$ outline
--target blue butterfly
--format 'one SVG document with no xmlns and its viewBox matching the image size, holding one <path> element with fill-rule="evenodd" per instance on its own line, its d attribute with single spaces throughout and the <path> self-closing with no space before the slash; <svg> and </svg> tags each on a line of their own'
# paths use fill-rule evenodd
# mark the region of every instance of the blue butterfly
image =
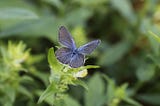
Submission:
<svg viewBox="0 0 160 106">
<path fill-rule="evenodd" d="M 77 68 L 84 65 L 85 59 L 85 55 L 87 55 L 91 53 L 92 53 L 93 50 L 99 45 L 101 41 L 99 40 L 95 40 L 88 43 L 84 45 L 79 47 L 80 48 L 77 48 L 75 43 L 71 35 L 64 26 L 61 26 L 59 29 L 59 36 L 58 36 L 60 44 L 64 45 L 63 46 L 62 48 L 58 49 L 55 53 L 56 57 L 61 63 L 66 64 L 73 68 Z"/>
</svg>

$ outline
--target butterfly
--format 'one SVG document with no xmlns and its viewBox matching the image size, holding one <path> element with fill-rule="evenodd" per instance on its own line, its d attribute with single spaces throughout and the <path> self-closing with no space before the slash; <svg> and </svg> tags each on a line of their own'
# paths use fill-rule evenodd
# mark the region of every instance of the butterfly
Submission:
<svg viewBox="0 0 160 106">
<path fill-rule="evenodd" d="M 72 37 L 70 33 L 68 31 L 64 26 L 62 26 L 59 28 L 58 39 L 60 44 L 64 46 L 63 47 L 58 49 L 55 53 L 56 57 L 62 64 L 66 64 L 73 68 L 77 68 L 84 65 L 85 61 L 85 56 L 91 54 L 94 49 L 99 45 L 101 41 L 99 40 L 95 40 L 88 43 L 79 47 L 80 48 L 77 48 L 75 42 Z"/>
</svg>

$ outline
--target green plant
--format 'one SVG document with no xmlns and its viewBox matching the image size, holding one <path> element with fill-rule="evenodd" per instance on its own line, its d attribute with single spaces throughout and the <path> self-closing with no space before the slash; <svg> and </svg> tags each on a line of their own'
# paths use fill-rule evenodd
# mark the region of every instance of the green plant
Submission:
<svg viewBox="0 0 160 106">
<path fill-rule="evenodd" d="M 86 84 L 78 78 L 82 78 L 86 76 L 87 74 L 87 69 L 94 68 L 98 68 L 98 66 L 94 66 L 90 65 L 86 66 L 82 66 L 79 68 L 70 68 L 64 65 L 59 63 L 56 58 L 54 54 L 54 49 L 52 48 L 50 48 L 48 54 L 48 60 L 51 70 L 51 74 L 49 80 L 50 80 L 50 84 L 44 92 L 39 99 L 38 103 L 42 102 L 45 99 L 49 97 L 52 103 L 57 106 L 65 105 L 65 103 L 60 105 L 63 99 L 66 94 L 65 92 L 68 90 L 68 86 L 71 85 L 80 85 L 84 87 L 86 89 L 88 89 Z"/>
</svg>

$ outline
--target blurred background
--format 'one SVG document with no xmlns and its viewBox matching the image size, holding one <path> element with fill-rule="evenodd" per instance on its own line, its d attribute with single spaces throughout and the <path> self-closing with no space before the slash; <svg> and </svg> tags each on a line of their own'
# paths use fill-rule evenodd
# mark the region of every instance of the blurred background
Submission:
<svg viewBox="0 0 160 106">
<path fill-rule="evenodd" d="M 59 46 L 58 39 L 58 30 L 61 25 L 65 26 L 71 33 L 74 38 L 77 45 L 80 46 L 94 39 L 101 39 L 101 44 L 89 57 L 85 64 L 86 65 L 99 65 L 100 69 L 92 69 L 88 70 L 88 76 L 83 79 L 87 84 L 89 88 L 89 92 L 78 86 L 71 86 L 67 93 L 69 94 L 69 98 L 65 98 L 65 104 L 58 106 L 141 106 L 160 106 L 160 57 L 159 42 L 154 38 L 155 34 L 160 35 L 160 0 L 1 0 L 0 3 L 0 106 L 51 106 L 51 100 L 45 100 L 42 104 L 37 104 L 38 99 L 49 83 L 49 79 L 50 71 L 47 56 L 48 49 L 52 47 Z M 104 78 L 102 74 L 108 76 Z"/>
</svg>

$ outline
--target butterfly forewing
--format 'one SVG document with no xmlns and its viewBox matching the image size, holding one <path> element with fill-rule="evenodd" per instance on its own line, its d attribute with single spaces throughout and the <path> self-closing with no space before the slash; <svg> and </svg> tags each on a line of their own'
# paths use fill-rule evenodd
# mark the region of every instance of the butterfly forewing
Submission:
<svg viewBox="0 0 160 106">
<path fill-rule="evenodd" d="M 82 54 L 87 55 L 91 53 L 92 53 L 93 50 L 99 45 L 101 41 L 99 40 L 96 40 L 92 41 L 84 45 L 79 47 L 78 50 L 78 52 Z"/>
<path fill-rule="evenodd" d="M 65 64 L 69 64 L 71 60 L 72 52 L 72 50 L 68 48 L 63 47 L 59 49 L 55 52 L 56 57 L 61 63 Z"/>
<path fill-rule="evenodd" d="M 75 43 L 72 37 L 65 27 L 63 26 L 62 25 L 59 29 L 59 42 L 64 46 L 68 48 L 75 49 L 76 48 Z"/>
<path fill-rule="evenodd" d="M 80 66 L 84 65 L 84 55 L 80 54 L 75 54 L 72 58 L 69 64 L 71 67 L 76 68 L 80 67 Z"/>
</svg>

